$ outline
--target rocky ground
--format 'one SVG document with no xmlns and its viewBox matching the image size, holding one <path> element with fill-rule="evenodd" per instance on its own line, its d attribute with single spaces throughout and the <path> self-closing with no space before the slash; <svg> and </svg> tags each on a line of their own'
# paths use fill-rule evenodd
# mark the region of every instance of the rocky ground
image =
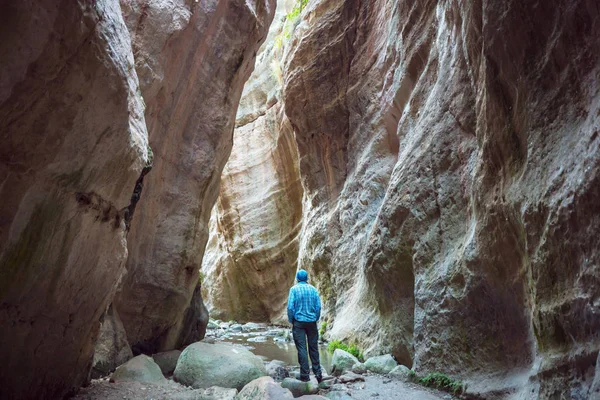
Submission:
<svg viewBox="0 0 600 400">
<path fill-rule="evenodd" d="M 241 344 L 229 344 L 225 341 L 247 333 L 251 344 L 253 338 L 267 338 L 279 342 L 291 339 L 285 335 L 288 329 L 258 324 L 237 324 L 232 322 L 210 321 L 206 342 L 196 343 L 182 352 L 176 351 L 158 354 L 152 357 L 139 356 L 120 367 L 111 376 L 93 380 L 89 386 L 81 389 L 74 400 L 195 400 L 288 399 L 292 398 L 341 400 L 362 399 L 419 399 L 426 400 L 453 399 L 453 395 L 416 385 L 407 379 L 408 369 L 397 365 L 391 356 L 374 357 L 361 364 L 351 355 L 338 349 L 333 354 L 331 375 L 325 373 L 325 381 L 319 386 L 313 376 L 310 384 L 304 384 L 296 380 L 298 376 L 298 366 L 279 361 L 262 358 L 264 369 L 258 367 L 269 376 L 256 379 L 246 378 L 247 384 L 239 386 L 229 375 L 238 377 L 250 373 L 235 369 L 235 364 L 243 358 L 242 353 L 246 351 Z M 210 359 L 215 352 L 213 359 L 219 359 L 222 365 L 216 367 L 208 362 L 210 371 L 200 371 L 205 366 L 189 365 L 184 369 L 184 363 L 190 364 L 194 351 L 204 359 Z M 203 378 L 210 376 L 210 383 L 190 378 L 190 369 Z M 223 357 L 233 357 L 225 353 L 228 349 L 232 350 L 234 359 L 223 361 Z M 173 373 L 177 376 L 177 380 L 192 385 L 196 388 L 183 385 L 173 380 Z M 216 384 L 238 388 L 228 389 L 217 386 L 207 386 Z M 209 343 L 217 341 L 221 344 Z"/>
</svg>

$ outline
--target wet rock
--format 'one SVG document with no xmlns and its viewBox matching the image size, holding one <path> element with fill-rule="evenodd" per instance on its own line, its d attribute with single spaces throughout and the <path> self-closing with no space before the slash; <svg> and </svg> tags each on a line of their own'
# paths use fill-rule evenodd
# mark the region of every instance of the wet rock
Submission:
<svg viewBox="0 0 600 400">
<path fill-rule="evenodd" d="M 110 382 L 130 382 L 153 383 L 166 383 L 167 379 L 163 375 L 159 366 L 154 362 L 152 358 L 145 355 L 140 355 L 133 358 L 126 363 L 118 367 L 113 373 L 110 378 Z"/>
<path fill-rule="evenodd" d="M 251 342 L 266 342 L 268 340 L 266 336 L 257 336 L 255 337 L 250 338 L 246 341 Z"/>
<path fill-rule="evenodd" d="M 220 328 L 218 324 L 214 321 L 210 319 L 207 325 L 207 329 L 218 329 Z"/>
<path fill-rule="evenodd" d="M 271 377 L 276 381 L 281 382 L 285 378 L 289 377 L 289 372 L 287 368 L 286 369 L 286 365 L 283 361 L 275 360 L 271 360 L 266 366 L 267 374 Z"/>
<path fill-rule="evenodd" d="M 134 357 L 127 341 L 126 333 L 117 312 L 111 305 L 106 312 L 103 318 L 98 339 L 95 345 L 91 376 L 92 379 L 97 379 L 101 377 L 106 376 L 113 371 L 120 365 Z"/>
<path fill-rule="evenodd" d="M 212 386 L 241 389 L 249 382 L 259 377 L 268 375 L 261 359 L 245 349 L 223 344 L 210 344 L 199 342 L 191 345 L 184 349 L 178 361 L 174 374 L 174 379 L 178 382 L 196 388 L 206 388 Z"/>
<path fill-rule="evenodd" d="M 347 383 L 362 381 L 365 381 L 365 378 L 363 376 L 350 372 L 346 372 L 345 374 L 341 375 L 337 378 L 339 382 L 344 384 Z"/>
<path fill-rule="evenodd" d="M 411 370 L 405 366 L 403 365 L 398 365 L 393 369 L 389 372 L 388 376 L 392 378 L 406 382 L 410 381 L 410 374 Z"/>
<path fill-rule="evenodd" d="M 171 375 L 174 371 L 178 360 L 182 352 L 178 350 L 173 350 L 171 351 L 159 353 L 152 355 L 154 361 L 160 368 L 162 372 L 165 376 Z"/>
<path fill-rule="evenodd" d="M 243 332 L 252 332 L 256 331 L 263 330 L 265 329 L 265 325 L 256 323 L 249 322 L 249 323 L 244 324 L 242 327 Z"/>
<path fill-rule="evenodd" d="M 398 364 L 390 354 L 372 357 L 371 357 L 365 361 L 364 365 L 366 369 L 372 372 L 384 375 L 392 371 Z"/>
<path fill-rule="evenodd" d="M 291 378 L 285 378 L 281 384 L 282 387 L 290 390 L 294 397 L 299 397 L 305 395 L 309 395 L 318 393 L 319 388 L 315 381 L 304 382 L 297 379 Z"/>
<path fill-rule="evenodd" d="M 347 371 L 351 370 L 353 366 L 360 363 L 356 357 L 349 353 L 345 351 L 340 349 L 336 349 L 333 354 L 331 367 L 332 369 L 332 375 L 337 376 L 342 374 Z"/>
<path fill-rule="evenodd" d="M 244 327 L 240 324 L 234 324 L 228 328 L 232 332 L 242 332 L 243 328 Z"/>
<path fill-rule="evenodd" d="M 282 387 L 278 384 L 270 377 L 262 377 L 254 380 L 245 385 L 244 387 L 236 397 L 235 400 L 276 400 L 293 399 L 294 397 L 291 391 Z"/>
</svg>

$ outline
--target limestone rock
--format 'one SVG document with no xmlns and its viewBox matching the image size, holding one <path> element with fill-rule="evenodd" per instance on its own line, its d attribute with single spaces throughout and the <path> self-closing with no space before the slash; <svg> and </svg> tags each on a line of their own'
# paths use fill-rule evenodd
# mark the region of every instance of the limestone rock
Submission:
<svg viewBox="0 0 600 400">
<path fill-rule="evenodd" d="M 354 364 L 351 369 L 352 372 L 358 374 L 363 374 L 367 372 L 367 368 L 366 368 L 364 363 L 359 363 L 361 362 Z"/>
<path fill-rule="evenodd" d="M 278 400 L 293 399 L 294 397 L 291 391 L 282 387 L 274 381 L 270 376 L 258 378 L 250 382 L 246 385 L 244 387 L 236 397 L 235 400 Z"/>
<path fill-rule="evenodd" d="M 289 377 L 289 372 L 284 362 L 277 360 L 271 360 L 265 367 L 268 375 L 275 380 L 279 382 L 288 377 Z"/>
<path fill-rule="evenodd" d="M 348 383 L 361 381 L 365 381 L 364 377 L 355 373 L 350 372 L 346 372 L 346 373 L 338 377 L 338 381 L 343 384 Z"/>
<path fill-rule="evenodd" d="M 60 398 L 84 384 L 88 378 L 102 315 L 110 304 L 127 257 L 126 232 L 134 189 L 146 166 L 148 144 L 143 105 L 134 68 L 129 35 L 123 22 L 117 0 L 79 1 L 3 1 L 0 12 L 0 144 L 0 327 L 0 386 L 3 398 L 25 399 Z"/>
<path fill-rule="evenodd" d="M 411 370 L 405 366 L 403 365 L 398 365 L 390 371 L 388 375 L 392 378 L 394 378 L 406 382 L 410 380 L 410 374 Z"/>
<path fill-rule="evenodd" d="M 290 40 L 293 44 L 283 64 L 285 113 L 294 129 L 305 201 L 299 243 L 298 265 L 307 269 L 322 294 L 331 319 L 330 337 L 356 341 L 366 355 L 390 353 L 400 362 L 422 372 L 442 371 L 467 381 L 470 388 L 480 383 L 482 393 L 540 387 L 540 398 L 585 393 L 592 381 L 577 378 L 582 371 L 593 370 L 600 325 L 597 296 L 599 288 L 600 188 L 600 91 L 596 81 L 600 71 L 600 9 L 587 1 L 529 2 L 357 1 L 325 0 L 310 2 Z"/>
<path fill-rule="evenodd" d="M 184 349 L 178 361 L 174 374 L 174 379 L 178 382 L 196 388 L 206 388 L 212 386 L 217 386 L 241 390 L 246 384 L 255 379 L 267 375 L 262 360 L 244 348 L 221 344 L 211 344 L 199 342 L 191 345 Z"/>
<path fill-rule="evenodd" d="M 158 353 L 151 355 L 154 361 L 160 368 L 162 372 L 165 376 L 171 375 L 174 371 L 178 360 L 181 354 L 181 350 L 170 350 L 172 351 Z"/>
<path fill-rule="evenodd" d="M 146 121 L 154 158 L 153 172 L 144 184 L 144 200 L 137 206 L 136 214 L 140 217 L 132 224 L 128 239 L 127 273 L 115 302 L 134 352 L 154 353 L 180 347 L 185 340 L 186 314 L 199 280 L 199 272 L 208 236 L 208 224 L 211 210 L 217 197 L 221 172 L 231 150 L 235 113 L 243 87 L 254 66 L 255 54 L 265 37 L 275 9 L 275 0 L 246 1 L 242 0 L 209 0 L 200 2 L 179 0 L 132 0 L 123 2 L 123 11 L 130 31 L 146 107 Z"/>
<path fill-rule="evenodd" d="M 281 384 L 282 387 L 290 390 L 294 397 L 300 397 L 306 395 L 312 395 L 317 393 L 319 389 L 318 385 L 314 382 L 310 381 L 308 382 L 304 382 L 297 379 L 291 378 L 285 378 Z"/>
<path fill-rule="evenodd" d="M 293 130 L 283 111 L 281 69 L 284 48 L 280 44 L 286 14 L 297 4 L 297 0 L 279 0 L 277 4 L 277 12 L 266 39 L 257 56 L 256 69 L 245 86 L 237 114 L 231 155 L 223 171 L 218 201 L 211 216 L 210 229 L 211 234 L 202 268 L 205 275 L 205 298 L 213 316 L 255 321 L 286 322 L 285 308 L 289 287 L 293 280 L 297 264 L 298 248 L 298 234 L 301 226 L 303 193 L 298 166 L 298 157 Z"/>
<path fill-rule="evenodd" d="M 130 382 L 153 383 L 166 383 L 167 381 L 163 375 L 159 366 L 154 361 L 152 358 L 144 355 L 138 355 L 116 369 L 112 374 L 110 378 L 110 382 Z"/>
<path fill-rule="evenodd" d="M 390 373 L 398 364 L 390 354 L 371 357 L 365 361 L 364 365 L 366 369 L 372 372 L 384 375 Z"/>
<path fill-rule="evenodd" d="M 359 360 L 351 354 L 341 349 L 335 349 L 332 359 L 331 364 L 331 375 L 338 376 L 346 372 L 351 370 L 356 364 L 360 364 Z"/>
<path fill-rule="evenodd" d="M 326 398 L 332 400 L 353 400 L 354 398 L 347 393 L 342 391 L 332 391 L 328 393 L 327 392 Z"/>
<path fill-rule="evenodd" d="M 95 345 L 93 361 L 92 365 L 91 378 L 96 379 L 105 376 L 115 370 L 119 365 L 123 364 L 133 357 L 132 351 L 128 344 L 125 331 L 117 312 L 111 304 L 105 314 L 102 321 L 98 338 Z"/>
</svg>

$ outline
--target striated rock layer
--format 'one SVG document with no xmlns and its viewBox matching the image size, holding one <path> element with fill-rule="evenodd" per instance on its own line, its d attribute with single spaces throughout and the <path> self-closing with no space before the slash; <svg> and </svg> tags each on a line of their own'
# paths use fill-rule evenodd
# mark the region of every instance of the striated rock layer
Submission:
<svg viewBox="0 0 600 400">
<path fill-rule="evenodd" d="M 309 270 L 326 303 L 332 336 L 358 342 L 367 354 L 391 352 L 402 363 L 413 367 L 420 374 L 438 370 L 468 381 L 470 391 L 488 397 L 552 398 L 557 397 L 587 398 L 600 345 L 600 215 L 597 210 L 600 203 L 600 6 L 592 0 L 504 2 L 424 0 L 322 0 L 309 2 L 291 38 L 290 50 L 283 60 L 283 96 L 277 100 L 294 132 L 303 191 L 278 193 L 278 197 L 298 202 L 302 194 L 302 226 L 298 241 L 298 265 Z M 249 247 L 276 224 L 261 215 L 271 200 L 256 201 L 240 187 L 257 168 L 252 146 L 258 147 L 273 127 L 255 129 L 256 144 L 240 135 L 240 151 L 232 161 L 231 185 L 224 184 L 216 221 L 216 258 L 205 261 L 208 282 L 226 293 L 233 288 L 251 289 L 257 297 L 279 285 L 289 285 L 293 275 L 282 275 L 278 282 L 263 280 L 265 260 L 251 258 Z M 232 302 L 217 307 L 230 312 L 247 304 L 258 310 L 262 301 Z M 242 269 L 251 285 L 236 283 Z M 274 156 L 258 163 L 267 164 L 282 158 Z M 287 180 L 268 178 L 271 186 Z"/>
<path fill-rule="evenodd" d="M 110 302 L 127 257 L 125 234 L 133 208 L 130 204 L 135 186 L 147 163 L 147 137 L 143 114 L 144 110 L 134 69 L 129 35 L 116 0 L 98 0 L 94 2 L 45 0 L 35 1 L 3 2 L 0 6 L 0 57 L 3 61 L 0 76 L 0 197 L 3 203 L 0 212 L 0 397 L 8 399 L 56 399 L 87 381 L 100 319 Z"/>
<path fill-rule="evenodd" d="M 297 42 L 285 66 L 284 107 L 295 131 L 300 157 L 300 167 L 307 199 L 299 261 L 318 277 L 319 286 L 336 317 L 331 335 L 354 338 L 370 353 L 391 351 L 402 362 L 422 373 L 438 370 L 469 380 L 471 392 L 515 393 L 528 384 L 526 396 L 546 398 L 560 394 L 585 397 L 600 343 L 600 264 L 600 214 L 599 85 L 600 9 L 593 1 L 526 2 L 384 1 L 329 1 L 316 2 L 305 12 L 307 27 L 296 34 Z"/>
<path fill-rule="evenodd" d="M 208 224 L 211 210 L 216 200 L 221 172 L 231 150 L 235 113 L 244 83 L 252 72 L 256 52 L 263 41 L 274 13 L 275 1 L 216 0 L 193 2 L 181 0 L 121 0 L 126 21 L 131 33 L 136 65 L 146 106 L 146 119 L 150 141 L 154 156 L 153 171 L 144 181 L 143 201 L 139 203 L 128 240 L 129 245 L 128 272 L 115 302 L 134 352 L 153 353 L 181 346 L 192 327 L 184 325 L 196 311 L 187 311 L 199 279 L 199 270 L 208 236 Z"/>
<path fill-rule="evenodd" d="M 296 3 L 292 0 L 278 1 L 276 15 L 266 40 L 257 57 L 256 69 L 245 85 L 237 115 L 232 152 L 222 175 L 218 202 L 214 209 L 211 224 L 211 236 L 203 263 L 205 296 L 213 317 L 250 321 L 282 322 L 286 320 L 285 307 L 288 290 L 296 269 L 298 249 L 298 236 L 302 215 L 302 187 L 300 181 L 297 151 L 292 129 L 283 111 L 281 61 L 284 51 L 281 41 L 288 25 L 284 18 Z"/>
</svg>

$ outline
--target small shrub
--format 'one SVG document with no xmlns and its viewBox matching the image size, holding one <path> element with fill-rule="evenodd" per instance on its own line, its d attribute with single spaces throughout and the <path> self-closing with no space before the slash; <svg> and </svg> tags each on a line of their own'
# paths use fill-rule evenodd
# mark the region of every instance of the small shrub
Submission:
<svg viewBox="0 0 600 400">
<path fill-rule="evenodd" d="M 328 325 L 326 321 L 324 321 L 323 323 L 322 321 L 319 331 L 319 336 L 321 337 L 325 334 Z"/>
<path fill-rule="evenodd" d="M 338 348 L 347 352 L 353 355 L 362 362 L 364 359 L 363 355 L 359 348 L 354 344 L 348 345 L 344 343 L 339 340 L 334 340 L 328 344 L 328 349 L 329 353 L 333 353 Z"/>
<path fill-rule="evenodd" d="M 201 286 L 205 277 L 204 273 L 201 271 L 200 270 L 198 280 L 198 284 Z"/>
<path fill-rule="evenodd" d="M 461 381 L 457 381 L 452 379 L 445 374 L 437 372 L 428 374 L 424 377 L 418 379 L 418 383 L 419 383 L 425 386 L 432 387 L 444 390 L 454 394 L 458 394 L 462 393 L 464 389 Z"/>
</svg>

